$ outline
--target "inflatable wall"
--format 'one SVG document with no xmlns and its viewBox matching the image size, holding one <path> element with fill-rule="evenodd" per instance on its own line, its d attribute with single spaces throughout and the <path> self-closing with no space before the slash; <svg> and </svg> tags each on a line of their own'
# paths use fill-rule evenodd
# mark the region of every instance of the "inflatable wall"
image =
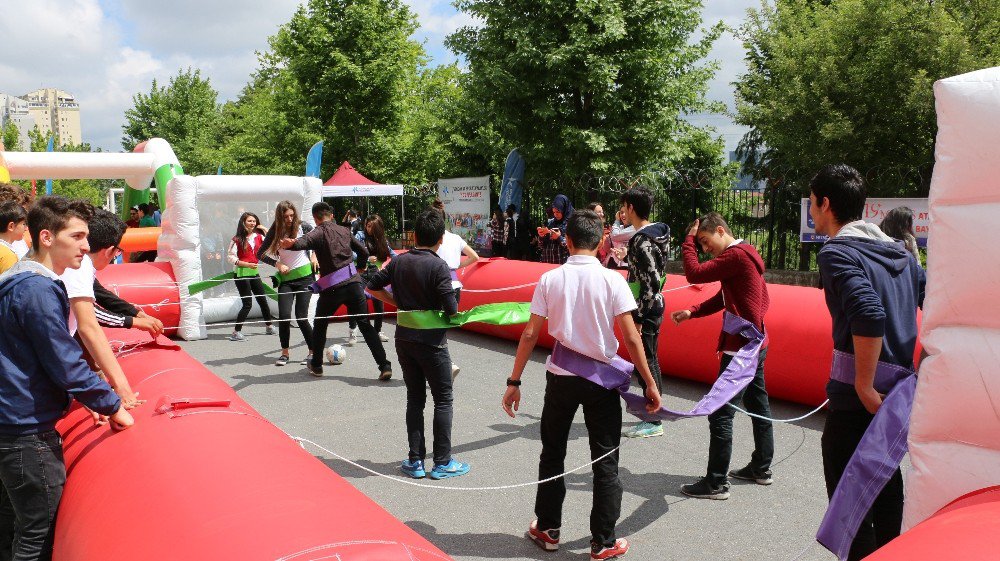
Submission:
<svg viewBox="0 0 1000 561">
<path fill-rule="evenodd" d="M 180 292 L 180 321 L 178 335 L 189 340 L 207 337 L 204 324 L 234 320 L 241 304 L 234 284 L 229 282 L 193 296 L 188 294 L 187 287 L 192 283 L 232 271 L 233 267 L 226 259 L 229 242 L 235 234 L 240 215 L 245 211 L 254 212 L 268 228 L 273 220 L 273 208 L 282 200 L 291 200 L 298 208 L 303 221 L 312 222 L 310 207 L 321 200 L 321 183 L 318 178 L 281 176 L 191 176 L 181 175 L 170 180 L 167 187 L 167 209 L 163 216 L 162 233 L 158 242 L 158 259 L 172 264 Z M 261 264 L 260 275 L 265 277 L 274 273 L 274 268 Z M 272 304 L 272 312 L 277 313 L 276 304 Z"/>
<path fill-rule="evenodd" d="M 54 559 L 64 561 L 103 561 L 111 559 L 140 559 L 144 561 L 217 561 L 221 560 L 262 561 L 438 561 L 450 558 L 349 484 L 249 406 L 231 388 L 165 337 L 151 343 L 148 334 L 124 330 L 108 330 L 108 338 L 119 350 L 119 360 L 131 384 L 148 403 L 132 411 L 137 425 L 121 433 L 94 426 L 89 414 L 77 405 L 57 426 L 63 437 L 68 476 L 56 530 Z"/>
<path fill-rule="evenodd" d="M 921 363 L 909 437 L 912 470 L 907 477 L 904 529 L 912 527 L 961 495 L 1000 483 L 1000 299 L 1000 248 L 995 239 L 1000 211 L 1000 67 L 941 80 L 935 84 L 938 119 L 935 166 L 929 202 L 933 234 L 928 243 L 928 279 L 921 336 L 928 357 Z M 962 540 L 942 537 L 952 544 Z M 992 520 L 998 511 L 994 505 Z"/>
</svg>

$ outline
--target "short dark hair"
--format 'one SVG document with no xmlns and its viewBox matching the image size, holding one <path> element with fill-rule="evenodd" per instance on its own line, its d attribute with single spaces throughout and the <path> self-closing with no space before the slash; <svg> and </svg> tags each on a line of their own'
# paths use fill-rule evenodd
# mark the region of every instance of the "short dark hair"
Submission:
<svg viewBox="0 0 1000 561">
<path fill-rule="evenodd" d="M 587 250 L 593 250 L 597 248 L 603 236 L 603 223 L 600 217 L 592 210 L 578 210 L 571 215 L 568 221 L 566 229 L 566 235 L 576 248 Z"/>
<path fill-rule="evenodd" d="M 100 208 L 96 208 L 92 217 L 88 222 L 89 230 L 88 239 L 91 254 L 108 248 L 118 246 L 121 241 L 127 227 L 124 221 L 115 214 Z"/>
<path fill-rule="evenodd" d="M 628 205 L 632 205 L 634 210 L 638 217 L 645 220 L 649 218 L 653 203 L 654 198 L 651 190 L 644 186 L 637 186 L 629 189 L 621 196 L 621 203 Z"/>
<path fill-rule="evenodd" d="M 14 184 L 0 182 L 0 203 L 10 201 L 15 202 L 26 209 L 31 205 L 32 198 L 29 192 Z"/>
<path fill-rule="evenodd" d="M 831 211 L 838 222 L 842 224 L 862 219 L 867 195 L 867 190 L 861 174 L 854 168 L 846 164 L 828 164 L 820 169 L 810 181 L 809 185 L 811 193 L 815 196 L 817 203 L 822 203 L 822 199 L 826 198 L 829 202 Z"/>
<path fill-rule="evenodd" d="M 722 227 L 726 233 L 732 235 L 732 232 L 727 223 L 720 213 L 712 211 L 699 218 L 699 232 L 714 232 L 718 227 Z"/>
<path fill-rule="evenodd" d="M 603 204 L 595 201 L 596 202 L 592 202 L 587 205 L 587 209 L 592 211 L 596 211 L 597 207 L 602 207 L 603 209 Z"/>
<path fill-rule="evenodd" d="M 145 215 L 149 215 L 150 213 L 149 208 L 149 204 L 147 203 L 141 203 L 136 206 L 137 209 Z"/>
<path fill-rule="evenodd" d="M 12 200 L 0 203 L 0 233 L 6 233 L 8 230 L 8 224 L 12 223 L 18 223 L 27 220 L 27 214 L 22 205 L 15 201 Z"/>
<path fill-rule="evenodd" d="M 333 214 L 333 209 L 331 205 L 325 202 L 321 201 L 314 204 L 311 209 L 312 215 L 317 218 L 325 217 Z"/>
<path fill-rule="evenodd" d="M 429 247 L 438 243 L 441 239 L 445 232 L 445 227 L 444 218 L 438 210 L 433 208 L 429 208 L 418 215 L 415 221 L 414 230 L 417 245 L 424 247 Z"/>
<path fill-rule="evenodd" d="M 41 230 L 48 230 L 55 234 L 65 229 L 70 219 L 76 217 L 88 223 L 93 215 L 94 209 L 92 205 L 82 200 L 73 200 L 57 195 L 52 195 L 39 198 L 28 213 L 27 220 L 33 246 L 37 248 L 41 246 L 39 240 Z"/>
</svg>

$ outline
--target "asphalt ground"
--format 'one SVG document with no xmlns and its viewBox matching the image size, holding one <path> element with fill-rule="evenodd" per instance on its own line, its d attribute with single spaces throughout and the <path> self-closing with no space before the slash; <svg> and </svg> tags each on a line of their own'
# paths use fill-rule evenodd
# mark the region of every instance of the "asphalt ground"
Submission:
<svg viewBox="0 0 1000 561">
<path fill-rule="evenodd" d="M 774 484 L 768 487 L 734 480 L 728 501 L 690 499 L 679 492 L 680 485 L 694 482 L 704 474 L 708 447 L 708 422 L 703 418 L 668 423 L 663 437 L 623 441 L 619 470 L 625 493 L 617 533 L 631 541 L 630 559 L 691 561 L 754 560 L 829 560 L 835 558 L 812 540 L 827 503 L 821 465 L 820 436 L 825 414 L 820 412 L 800 422 L 775 425 Z M 313 378 L 298 362 L 306 352 L 299 331 L 292 327 L 292 362 L 283 368 L 272 365 L 278 354 L 278 337 L 265 335 L 260 324 L 245 326 L 246 342 L 226 341 L 231 327 L 209 327 L 207 340 L 181 342 L 182 347 L 232 386 L 244 399 L 288 434 L 309 439 L 374 471 L 395 476 L 407 450 L 404 419 L 405 391 L 392 340 L 384 346 L 395 368 L 392 380 L 378 383 L 376 366 L 363 340 L 347 350 L 347 360 L 340 366 L 325 366 L 325 377 Z M 318 459 L 456 560 L 523 559 L 527 560 L 588 559 L 591 474 L 589 467 L 566 477 L 568 492 L 563 511 L 562 548 L 558 553 L 543 552 L 523 537 L 533 517 L 535 486 L 497 491 L 455 491 L 418 488 L 378 477 L 310 446 Z M 454 388 L 453 455 L 473 467 L 467 476 L 445 480 L 441 484 L 472 487 L 516 484 L 536 480 L 546 349 L 536 349 L 525 372 L 520 412 L 515 420 L 507 417 L 499 406 L 517 343 L 454 329 L 449 334 L 451 358 L 462 367 Z M 707 385 L 665 378 L 665 405 L 689 409 L 707 390 Z M 750 419 L 738 412 L 734 425 L 733 469 L 746 465 L 753 448 Z M 570 435 L 567 470 L 590 461 L 586 429 L 579 411 Z M 811 408 L 772 400 L 773 416 L 783 419 L 799 417 Z M 330 324 L 328 345 L 346 342 L 347 323 Z M 432 403 L 428 393 L 426 427 L 431 427 Z M 395 327 L 390 319 L 382 329 L 391 339 Z"/>
</svg>

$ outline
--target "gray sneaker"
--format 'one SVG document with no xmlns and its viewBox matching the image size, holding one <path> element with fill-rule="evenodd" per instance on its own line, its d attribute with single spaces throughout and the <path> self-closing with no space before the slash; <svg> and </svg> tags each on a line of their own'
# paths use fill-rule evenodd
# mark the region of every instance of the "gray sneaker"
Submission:
<svg viewBox="0 0 1000 561">
<path fill-rule="evenodd" d="M 453 382 L 457 377 L 460 372 L 461 372 L 461 368 L 457 365 L 453 363 L 452 364 L 452 374 Z"/>
<path fill-rule="evenodd" d="M 273 325 L 269 324 L 266 326 L 265 333 L 267 335 L 275 335 L 276 331 Z"/>
<path fill-rule="evenodd" d="M 352 329 L 349 333 L 346 344 L 347 346 L 352 347 L 357 343 L 357 339 L 358 329 Z"/>
<path fill-rule="evenodd" d="M 231 336 L 228 337 L 228 340 L 232 341 L 241 342 L 246 341 L 246 339 L 244 335 L 239 331 L 234 331 Z"/>
</svg>

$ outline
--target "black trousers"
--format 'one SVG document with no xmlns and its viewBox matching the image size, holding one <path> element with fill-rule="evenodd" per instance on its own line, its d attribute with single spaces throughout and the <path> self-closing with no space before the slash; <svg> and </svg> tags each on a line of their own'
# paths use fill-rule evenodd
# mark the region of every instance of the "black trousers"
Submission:
<svg viewBox="0 0 1000 561">
<path fill-rule="evenodd" d="M 290 347 L 291 320 L 294 312 L 294 318 L 310 352 L 312 351 L 312 342 L 313 330 L 308 320 L 308 309 L 313 294 L 306 292 L 309 286 L 315 279 L 310 275 L 306 277 L 281 284 L 277 289 L 278 295 L 279 322 L 278 327 L 279 339 L 282 350 Z"/>
<path fill-rule="evenodd" d="M 578 407 L 582 406 L 588 434 L 592 460 L 600 457 L 619 446 L 621 441 L 622 411 L 621 400 L 617 391 L 605 389 L 587 380 L 574 376 L 557 376 L 548 371 L 541 422 L 542 449 L 538 475 L 540 480 L 565 472 L 565 459 L 570 429 Z M 593 465 L 593 502 L 590 517 L 590 528 L 594 542 L 611 547 L 615 540 L 615 526 L 620 515 L 623 491 L 618 472 L 619 454 L 617 450 Z M 562 527 L 562 508 L 566 493 L 564 477 L 539 485 L 536 494 L 535 511 L 540 531 Z"/>
<path fill-rule="evenodd" d="M 663 318 L 662 315 L 657 317 L 643 319 L 637 327 L 641 327 L 641 337 L 643 345 L 644 354 L 656 386 L 660 394 L 662 394 L 662 375 L 657 358 L 659 333 Z M 638 379 L 638 383 L 645 392 L 646 386 L 644 379 L 639 375 L 637 369 L 632 372 Z M 655 421 L 653 424 L 660 425 L 661 421 Z"/>
<path fill-rule="evenodd" d="M 423 413 L 426 403 L 426 387 L 429 385 L 434 404 L 433 423 L 433 460 L 436 465 L 445 465 L 451 461 L 451 433 L 453 417 L 453 389 L 451 360 L 447 346 L 438 347 L 397 339 L 395 345 L 407 392 L 407 400 L 405 417 L 409 448 L 408 457 L 410 461 L 423 460 L 426 456 L 424 421 Z"/>
<path fill-rule="evenodd" d="M 259 306 L 266 321 L 270 323 L 272 318 L 265 290 L 262 281 L 259 276 L 250 277 L 236 278 L 235 283 L 241 299 L 242 305 L 238 313 L 236 321 L 235 331 L 241 331 L 243 322 L 244 322 L 252 309 L 253 299 L 256 299 Z"/>
<path fill-rule="evenodd" d="M 61 436 L 53 430 L 38 434 L 21 436 L 0 436 L 0 561 L 47 561 L 51 559 L 57 510 L 60 502 L 66 477 Z"/>
<path fill-rule="evenodd" d="M 321 369 L 326 341 L 326 335 L 331 316 L 343 305 L 346 306 L 348 315 L 367 314 L 367 306 L 361 282 L 349 282 L 349 283 L 322 291 L 319 296 L 313 330 L 312 356 L 311 364 L 314 369 Z M 366 317 L 359 317 L 357 320 L 364 339 L 371 352 L 380 371 L 391 369 L 391 364 L 387 359 L 386 353 L 377 332 Z"/>
<path fill-rule="evenodd" d="M 853 542 L 848 559 L 852 561 L 861 560 L 899 535 L 901 529 L 904 497 L 901 471 L 897 469 L 888 483 L 876 499 L 863 521 Z M 824 473 L 828 496 L 832 495 L 850 459 L 874 416 L 865 410 L 851 411 L 840 411 L 830 410 L 827 416 L 821 440 Z"/>
<path fill-rule="evenodd" d="M 376 332 L 381 332 L 383 321 L 383 315 L 385 310 L 383 301 L 373 297 L 371 298 L 372 306 L 372 310 L 374 311 L 373 320 L 373 325 Z M 349 322 L 349 328 L 353 330 L 358 326 L 357 322 L 353 317 Z"/>
<path fill-rule="evenodd" d="M 710 439 L 707 477 L 713 485 L 718 486 L 727 482 L 732 452 L 732 425 L 736 410 L 728 406 L 724 406 L 708 416 L 710 432 Z M 764 364 L 767 352 L 766 347 L 760 353 L 755 377 L 747 387 L 730 401 L 733 405 L 739 405 L 741 401 L 744 409 L 751 413 L 767 417 L 771 416 L 764 378 Z M 751 417 L 755 449 L 751 456 L 750 465 L 755 472 L 762 473 L 769 470 L 774 454 L 773 425 L 771 421 Z M 720 375 L 733 359 L 731 355 L 723 354 L 720 367 Z"/>
</svg>

